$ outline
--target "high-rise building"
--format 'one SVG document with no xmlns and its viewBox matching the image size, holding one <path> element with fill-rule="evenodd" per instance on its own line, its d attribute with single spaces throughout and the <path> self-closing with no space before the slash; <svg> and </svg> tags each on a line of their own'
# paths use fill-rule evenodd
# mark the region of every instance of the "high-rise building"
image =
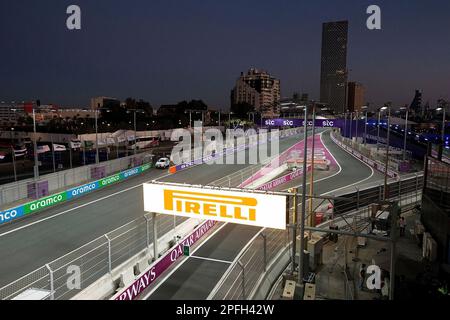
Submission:
<svg viewBox="0 0 450 320">
<path fill-rule="evenodd" d="M 336 113 L 344 113 L 346 109 L 347 67 L 347 53 L 348 31 L 348 21 L 339 21 L 337 22 L 329 22 L 323 24 L 322 35 L 321 64 L 320 95 L 320 101 L 328 104 L 328 108 L 332 109 Z"/>
<path fill-rule="evenodd" d="M 409 109 L 413 111 L 415 115 L 418 115 L 423 116 L 424 112 L 423 108 L 422 107 L 422 91 L 420 90 L 415 90 L 415 95 Z"/>
<path fill-rule="evenodd" d="M 360 112 L 362 107 L 363 105 L 364 107 L 364 88 L 362 84 L 355 82 L 349 82 L 348 85 L 348 110 L 351 112 Z"/>
<path fill-rule="evenodd" d="M 256 112 L 260 112 L 265 117 L 271 117 L 278 116 L 280 112 L 280 81 L 266 72 L 264 71 L 252 68 L 253 69 L 248 70 L 247 74 L 241 73 L 241 76 L 237 79 L 235 87 L 231 92 L 231 104 L 233 105 L 241 103 L 247 103 L 254 106 Z"/>
</svg>

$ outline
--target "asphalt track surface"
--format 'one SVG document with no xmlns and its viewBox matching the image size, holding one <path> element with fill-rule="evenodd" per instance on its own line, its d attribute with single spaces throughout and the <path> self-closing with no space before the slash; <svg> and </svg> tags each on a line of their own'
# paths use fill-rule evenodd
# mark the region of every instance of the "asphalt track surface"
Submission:
<svg viewBox="0 0 450 320">
<path fill-rule="evenodd" d="M 215 233 L 195 251 L 195 257 L 188 257 L 167 275 L 163 276 L 162 280 L 155 286 L 142 295 L 147 299 L 152 300 L 174 299 L 179 300 L 205 300 L 242 249 L 258 232 L 262 228 L 232 224 L 227 224 Z M 332 192 L 338 189 L 347 187 L 352 184 L 356 185 L 380 180 L 382 176 L 344 151 L 330 140 L 329 131 L 322 136 L 325 145 L 340 164 L 342 170 L 331 178 L 315 183 L 315 194 L 323 194 Z"/>
<path fill-rule="evenodd" d="M 199 184 L 206 185 L 218 179 L 249 166 L 248 164 L 225 165 L 215 165 L 202 164 L 169 176 L 166 170 L 151 169 L 147 173 L 97 191 L 72 201 L 64 203 L 13 223 L 0 227 L 0 287 L 5 285 L 38 268 L 123 225 L 144 215 L 142 184 L 166 176 L 160 181 Z M 280 140 L 280 153 L 300 140 L 302 136 L 293 136 Z M 230 257 L 234 254 L 233 248 L 239 244 L 230 243 Z M 246 237 L 239 235 L 240 242 L 245 241 Z M 227 250 L 221 246 L 220 254 Z"/>
</svg>

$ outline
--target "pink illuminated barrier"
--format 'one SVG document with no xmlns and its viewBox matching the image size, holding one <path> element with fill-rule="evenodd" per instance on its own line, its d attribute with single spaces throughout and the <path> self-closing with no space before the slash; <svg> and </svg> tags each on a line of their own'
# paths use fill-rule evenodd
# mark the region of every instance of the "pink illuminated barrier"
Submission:
<svg viewBox="0 0 450 320">
<path fill-rule="evenodd" d="M 281 154 L 278 158 L 273 160 L 270 164 L 260 170 L 244 182 L 241 186 L 245 186 L 261 178 L 265 175 L 269 173 L 270 169 L 272 170 L 277 167 L 271 167 L 278 161 L 279 167 L 285 163 L 292 162 L 290 158 L 293 153 L 297 153 L 299 159 L 303 158 L 304 141 L 301 141 L 294 145 Z M 323 161 L 330 166 L 336 166 L 336 162 L 330 153 L 323 144 L 319 134 L 314 136 L 315 142 L 315 151 L 314 158 L 318 160 L 318 164 Z M 269 182 L 259 187 L 260 190 L 268 190 L 270 189 L 288 182 L 302 175 L 302 169 L 297 169 L 296 171 L 285 175 Z M 310 148 L 312 141 L 312 137 L 308 137 L 308 148 Z M 309 156 L 307 171 L 310 171 L 310 158 Z"/>
<path fill-rule="evenodd" d="M 385 166 L 384 164 L 377 161 L 375 161 L 363 155 L 352 148 L 346 145 L 339 141 L 335 138 L 333 133 L 330 135 L 333 142 L 335 143 L 345 151 L 368 165 L 378 171 L 384 174 L 385 170 Z M 389 177 L 398 179 L 400 177 L 399 173 L 394 171 L 388 168 L 387 173 Z"/>
<path fill-rule="evenodd" d="M 303 168 L 300 168 L 295 171 L 291 173 L 285 175 L 269 182 L 257 188 L 257 190 L 262 190 L 267 191 L 289 182 L 299 177 L 303 174 Z M 311 165 L 307 165 L 307 171 L 308 173 L 311 169 Z"/>
<path fill-rule="evenodd" d="M 169 251 L 163 256 L 156 261 L 153 265 L 128 287 L 113 297 L 113 300 L 133 300 L 136 298 L 146 289 L 166 270 L 183 255 L 183 249 L 184 245 L 191 246 L 194 244 L 206 234 L 217 222 L 208 220 L 195 229 L 192 234 L 183 239 L 180 243 Z"/>
</svg>

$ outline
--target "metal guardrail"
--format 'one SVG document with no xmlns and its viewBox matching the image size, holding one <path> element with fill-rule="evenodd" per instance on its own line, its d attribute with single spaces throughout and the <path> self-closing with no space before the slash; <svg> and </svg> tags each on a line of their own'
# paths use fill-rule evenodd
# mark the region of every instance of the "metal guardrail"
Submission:
<svg viewBox="0 0 450 320">
<path fill-rule="evenodd" d="M 249 293 L 253 290 L 265 273 L 267 265 L 273 263 L 279 253 L 287 247 L 292 245 L 292 240 L 289 234 L 290 230 L 261 229 L 266 238 L 264 243 L 260 236 L 252 240 L 236 259 L 222 278 L 211 298 L 214 300 L 226 300 L 249 299 Z M 357 226 L 359 230 L 363 224 L 370 225 L 370 209 L 368 205 L 382 198 L 384 190 L 379 187 L 385 181 L 373 184 L 357 188 L 353 191 L 346 194 L 339 194 L 339 197 L 347 198 L 353 201 L 349 205 L 347 201 L 343 201 L 341 206 L 334 207 L 334 214 L 331 219 L 337 218 L 347 222 L 342 230 L 352 230 Z M 416 174 L 400 181 L 390 180 L 389 185 L 391 189 L 388 200 L 395 200 L 408 203 L 408 210 L 419 202 L 421 198 L 422 182 L 422 175 Z M 348 296 L 353 296 L 353 291 L 347 291 Z M 289 217 L 292 218 L 292 210 Z M 352 217 L 356 217 L 354 221 Z"/>
<path fill-rule="evenodd" d="M 70 289 L 67 283 L 71 281 L 70 267 L 75 266 L 80 268 L 81 282 L 81 288 L 85 288 L 96 280 L 152 244 L 149 239 L 153 239 L 151 217 L 144 216 L 108 233 L 61 257 L 43 266 L 0 288 L 0 300 L 11 299 L 30 288 L 43 289 L 52 292 L 51 299 L 68 299 L 80 292 L 80 289 Z M 245 262 L 243 270 L 251 268 L 259 271 L 248 273 L 245 286 L 249 288 L 258 280 L 257 275 L 261 268 L 276 257 L 279 253 L 289 242 L 284 231 L 267 229 L 259 239 L 241 256 L 241 260 Z M 226 177 L 210 183 L 211 186 L 227 186 L 236 187 L 259 170 L 264 164 L 259 164 L 242 169 Z M 162 236 L 183 222 L 185 218 L 177 217 L 174 224 L 174 217 L 158 215 L 158 234 Z M 266 248 L 266 253 L 263 265 L 258 254 L 258 248 Z"/>
<path fill-rule="evenodd" d="M 70 267 L 75 266 L 80 268 L 81 282 L 81 288 L 83 289 L 127 260 L 151 245 L 153 237 L 152 221 L 151 216 L 146 215 L 93 240 L 81 247 L 47 264 L 0 288 L 0 300 L 11 299 L 30 288 L 47 290 L 54 293 L 49 299 L 70 299 L 82 290 L 76 289 L 70 289 L 67 283 L 71 281 Z M 161 237 L 184 222 L 187 218 L 157 215 L 158 233 Z M 247 179 L 256 169 L 248 167 L 231 174 L 231 188 L 239 185 L 243 179 Z M 208 185 L 216 186 L 217 180 Z"/>
<path fill-rule="evenodd" d="M 29 288 L 41 289 L 53 292 L 52 299 L 69 299 L 82 290 L 76 289 L 71 289 L 70 285 L 73 275 L 73 267 L 79 268 L 80 273 L 81 289 L 84 289 L 99 278 L 151 245 L 153 237 L 152 220 L 151 216 L 144 216 L 108 233 L 61 257 L 33 271 L 0 289 L 0 300 L 11 299 Z M 187 218 L 158 215 L 157 220 L 159 234 L 164 235 L 184 222 Z"/>
</svg>

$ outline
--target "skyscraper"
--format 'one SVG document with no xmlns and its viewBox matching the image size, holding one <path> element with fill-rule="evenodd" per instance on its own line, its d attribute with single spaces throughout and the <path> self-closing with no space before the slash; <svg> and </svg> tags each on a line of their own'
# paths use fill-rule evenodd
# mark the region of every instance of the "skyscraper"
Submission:
<svg viewBox="0 0 450 320">
<path fill-rule="evenodd" d="M 420 90 L 415 90 L 415 95 L 409 109 L 413 111 L 415 115 L 419 115 L 422 116 L 424 115 L 424 111 L 422 105 L 422 91 Z"/>
<path fill-rule="evenodd" d="M 346 109 L 347 69 L 347 53 L 348 31 L 348 21 L 340 21 L 336 22 L 323 23 L 322 38 L 321 61 L 320 102 L 328 103 L 328 107 L 336 113 L 344 113 Z"/>
</svg>

